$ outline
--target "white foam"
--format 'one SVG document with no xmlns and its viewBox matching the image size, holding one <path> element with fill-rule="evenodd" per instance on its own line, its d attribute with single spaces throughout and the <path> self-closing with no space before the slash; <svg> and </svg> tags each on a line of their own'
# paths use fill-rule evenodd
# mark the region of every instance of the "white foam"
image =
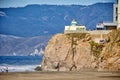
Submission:
<svg viewBox="0 0 120 80">
<path fill-rule="evenodd" d="M 10 72 L 21 72 L 30 71 L 34 71 L 34 69 L 38 66 L 40 65 L 7 65 L 9 73 Z M 6 66 L 0 65 L 0 70 L 2 70 L 3 72 L 6 68 Z M 0 72 L 1 72 L 2 71 L 0 71 Z"/>
</svg>

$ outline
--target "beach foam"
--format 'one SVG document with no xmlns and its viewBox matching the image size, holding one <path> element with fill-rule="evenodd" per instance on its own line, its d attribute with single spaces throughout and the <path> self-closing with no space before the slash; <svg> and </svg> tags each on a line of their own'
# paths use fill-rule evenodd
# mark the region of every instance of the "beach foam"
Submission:
<svg viewBox="0 0 120 80">
<path fill-rule="evenodd" d="M 23 72 L 30 71 L 34 71 L 34 69 L 38 66 L 40 65 L 0 65 L 0 72 L 4 71 L 5 73 L 5 71 L 8 67 L 8 72 Z"/>
</svg>

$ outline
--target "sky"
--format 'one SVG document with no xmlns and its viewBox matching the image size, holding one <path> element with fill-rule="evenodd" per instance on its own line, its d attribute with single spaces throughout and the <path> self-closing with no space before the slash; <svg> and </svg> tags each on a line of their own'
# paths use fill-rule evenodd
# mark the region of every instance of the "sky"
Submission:
<svg viewBox="0 0 120 80">
<path fill-rule="evenodd" d="M 46 4 L 59 5 L 69 5 L 73 4 L 82 5 L 89 5 L 100 2 L 106 3 L 107 2 L 115 2 L 118 0 L 0 0 L 0 8 L 16 7 L 23 7 L 27 5 L 34 4 Z"/>
</svg>

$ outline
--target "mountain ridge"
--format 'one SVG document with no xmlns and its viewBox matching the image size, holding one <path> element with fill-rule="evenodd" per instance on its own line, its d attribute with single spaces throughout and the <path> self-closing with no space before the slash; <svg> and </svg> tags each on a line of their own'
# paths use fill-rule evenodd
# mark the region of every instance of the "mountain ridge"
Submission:
<svg viewBox="0 0 120 80">
<path fill-rule="evenodd" d="M 43 35 L 52 35 L 58 33 L 63 33 L 65 24 L 66 25 L 69 25 L 72 19 L 76 19 L 80 25 L 81 24 L 82 24 L 86 26 L 88 30 L 91 29 L 95 29 L 95 25 L 100 22 L 105 21 L 112 21 L 113 7 L 113 3 L 99 3 L 95 4 L 86 6 L 80 5 L 29 5 L 24 7 L 12 8 L 0 8 L 0 34 L 8 34 L 18 36 L 27 37 Z"/>
<path fill-rule="evenodd" d="M 49 40 L 50 36 L 41 36 L 27 37 L 21 37 L 10 35 L 6 35 L 0 34 L 0 56 L 14 56 L 13 53 L 14 53 L 18 56 L 27 56 L 34 52 L 35 48 L 36 49 L 40 50 L 42 47 L 43 51 L 46 45 L 48 40 Z"/>
</svg>

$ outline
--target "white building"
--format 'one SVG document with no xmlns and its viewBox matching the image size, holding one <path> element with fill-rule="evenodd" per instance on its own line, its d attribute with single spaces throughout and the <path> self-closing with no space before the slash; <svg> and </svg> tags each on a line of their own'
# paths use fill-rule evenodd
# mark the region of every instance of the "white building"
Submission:
<svg viewBox="0 0 120 80">
<path fill-rule="evenodd" d="M 97 30 L 114 30 L 120 28 L 120 0 L 118 0 L 116 5 L 115 3 L 113 6 L 113 12 L 114 10 L 113 15 L 113 22 L 106 22 L 98 23 L 96 26 Z"/>
<path fill-rule="evenodd" d="M 118 0 L 118 28 L 120 28 L 120 0 Z"/>
<path fill-rule="evenodd" d="M 113 15 L 113 22 L 116 23 L 117 23 L 118 19 L 118 4 L 114 4 L 113 7 L 113 12 L 114 10 Z"/>
<path fill-rule="evenodd" d="M 65 26 L 65 31 L 85 31 L 86 29 L 86 27 L 82 25 L 78 25 L 76 20 L 72 20 L 71 25 L 69 26 Z"/>
</svg>

